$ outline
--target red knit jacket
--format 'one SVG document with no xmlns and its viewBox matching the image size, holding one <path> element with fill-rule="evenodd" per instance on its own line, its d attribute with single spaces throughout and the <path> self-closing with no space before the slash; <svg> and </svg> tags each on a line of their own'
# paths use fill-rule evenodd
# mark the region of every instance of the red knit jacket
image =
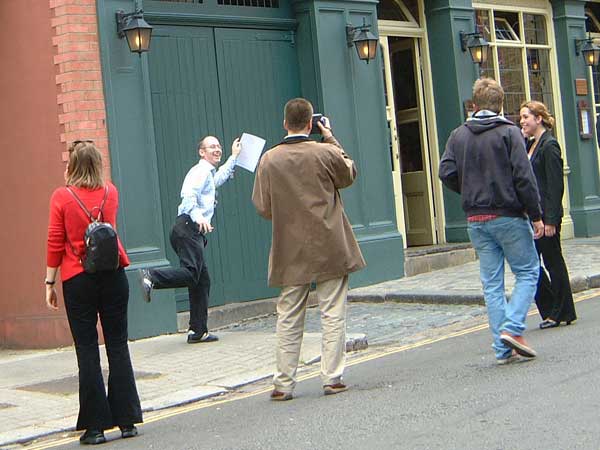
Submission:
<svg viewBox="0 0 600 450">
<path fill-rule="evenodd" d="M 81 255 L 85 254 L 83 239 L 85 231 L 90 222 L 86 214 L 66 187 L 60 187 L 51 195 L 48 231 L 47 252 L 47 267 L 60 267 L 61 278 L 63 282 L 83 272 L 83 268 L 79 256 L 75 252 Z M 71 187 L 87 208 L 96 217 L 104 196 L 105 191 L 103 187 L 95 190 L 75 187 Z M 102 221 L 109 222 L 116 230 L 116 218 L 118 207 L 118 191 L 112 183 L 107 183 L 109 190 L 107 199 L 103 209 Z M 129 265 L 130 261 L 120 241 L 119 242 L 119 258 L 121 268 Z"/>
</svg>

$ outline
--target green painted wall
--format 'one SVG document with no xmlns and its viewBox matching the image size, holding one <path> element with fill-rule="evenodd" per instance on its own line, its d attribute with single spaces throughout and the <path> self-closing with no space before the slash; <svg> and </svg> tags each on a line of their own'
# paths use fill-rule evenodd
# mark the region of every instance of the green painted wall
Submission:
<svg viewBox="0 0 600 450">
<path fill-rule="evenodd" d="M 587 72 L 582 55 L 575 55 L 575 39 L 586 39 L 585 28 L 584 1 L 573 0 L 552 1 L 560 82 L 560 87 L 565 135 L 566 151 L 568 162 L 571 172 L 568 178 L 571 207 L 570 213 L 574 223 L 575 235 L 583 237 L 600 235 L 600 181 L 598 169 L 598 155 L 595 139 L 582 140 L 579 135 L 579 129 L 577 103 L 583 99 L 589 105 L 593 105 L 591 89 L 589 95 L 583 96 L 576 95 L 574 79 L 587 79 Z M 593 113 L 593 107 L 590 112 L 590 121 Z"/>
<path fill-rule="evenodd" d="M 461 50 L 459 31 L 474 32 L 473 11 L 471 0 L 426 0 L 425 5 L 432 72 L 435 103 L 437 114 L 436 120 L 439 145 L 439 155 L 443 153 L 446 142 L 452 130 L 464 122 L 465 117 L 463 101 L 472 98 L 472 86 L 478 75 L 476 66 L 472 62 L 468 53 Z M 446 238 L 448 242 L 468 242 L 465 216 L 461 206 L 459 195 L 443 188 L 446 223 Z"/>
<path fill-rule="evenodd" d="M 159 292 L 153 296 L 153 303 L 147 304 L 142 300 L 135 270 L 146 265 L 167 265 L 163 232 L 154 140 L 152 131 L 153 121 L 149 92 L 148 72 L 145 56 L 140 59 L 130 52 L 125 41 L 118 38 L 116 31 L 115 11 L 119 9 L 132 12 L 134 2 L 123 0 L 97 0 L 103 78 L 111 156 L 111 165 L 113 181 L 120 191 L 119 232 L 132 263 L 127 272 L 130 283 L 129 324 L 129 336 L 133 339 L 177 331 L 175 304 L 171 299 L 173 293 Z"/>
<path fill-rule="evenodd" d="M 335 134 L 358 165 L 359 178 L 353 187 L 343 192 L 346 209 L 368 263 L 367 269 L 351 276 L 351 286 L 357 286 L 401 277 L 404 271 L 402 237 L 397 233 L 383 93 L 382 67 L 379 59 L 367 64 L 358 60 L 355 49 L 346 47 L 346 23 L 361 24 L 363 17 L 376 24 L 375 1 L 296 2 L 292 5 L 285 1 L 280 9 L 258 11 L 254 8 L 222 8 L 208 1 L 201 5 L 148 1 L 143 2 L 146 19 L 157 29 L 155 53 L 139 58 L 129 52 L 125 41 L 117 38 L 114 15 L 117 9 L 133 11 L 134 0 L 98 0 L 102 63 L 108 118 L 113 176 L 122 193 L 120 231 L 133 263 L 132 268 L 169 264 L 168 233 L 176 212 L 171 211 L 184 176 L 195 157 L 194 140 L 205 133 L 215 132 L 226 147 L 242 128 L 262 134 L 268 139 L 267 146 L 274 145 L 285 132 L 282 128 L 283 98 L 302 95 L 310 99 L 318 110 L 332 117 Z M 227 273 L 211 304 L 247 300 L 276 295 L 265 287 L 268 243 L 262 240 L 234 238 L 242 226 L 260 219 L 248 217 L 243 202 L 250 206 L 252 175 L 237 170 L 235 179 L 220 190 L 219 201 L 236 207 L 218 205 L 215 218 L 216 226 L 225 233 L 214 241 L 211 271 L 213 279 Z M 176 87 L 186 78 L 192 87 L 200 68 L 184 57 L 174 64 L 169 59 L 173 52 L 161 42 L 172 31 L 193 35 L 203 29 L 212 36 L 217 65 L 220 107 L 214 127 L 199 116 L 191 121 L 166 120 L 169 114 L 186 114 L 184 108 L 157 107 L 156 102 L 162 101 L 160 83 L 172 76 Z M 132 299 L 131 322 L 132 338 L 175 331 L 175 293 L 169 290 L 157 291 L 151 305 L 142 304 L 136 281 L 132 276 Z M 277 60 L 277 72 L 254 83 L 237 65 L 247 67 L 257 59 L 246 45 L 255 38 L 272 47 L 287 45 L 294 49 L 294 61 Z M 273 79 L 279 75 L 292 88 L 280 91 L 281 100 L 261 105 L 260 88 L 276 89 Z M 265 284 L 264 288 L 242 289 L 250 278 Z M 244 107 L 236 108 L 234 96 L 244 103 Z M 257 96 L 255 100 L 245 94 L 250 88 Z M 275 61 L 269 57 L 260 63 L 265 66 Z M 183 105 L 188 100 L 185 93 L 178 101 Z M 254 111 L 251 123 L 244 113 Z M 177 106 L 177 93 L 173 93 L 171 101 Z M 269 226 L 266 222 L 259 227 L 268 232 Z M 172 45 L 187 45 L 182 39 Z M 255 265 L 243 264 L 249 257 Z M 261 275 L 245 274 L 250 269 Z M 238 87 L 249 82 L 244 91 Z M 168 148 L 171 141 L 177 149 Z"/>
<path fill-rule="evenodd" d="M 359 177 L 352 187 L 343 191 L 344 203 L 368 265 L 366 269 L 351 276 L 351 286 L 363 285 L 404 276 L 402 236 L 397 232 L 390 160 L 381 62 L 379 58 L 367 64 L 359 60 L 353 47 L 349 48 L 346 41 L 346 24 L 361 25 L 364 18 L 373 25 L 371 30 L 376 35 L 376 1 L 334 1 L 300 0 L 292 2 L 298 23 L 297 38 L 300 79 L 303 96 L 312 101 L 316 109 L 330 117 L 336 136 L 358 165 Z"/>
</svg>

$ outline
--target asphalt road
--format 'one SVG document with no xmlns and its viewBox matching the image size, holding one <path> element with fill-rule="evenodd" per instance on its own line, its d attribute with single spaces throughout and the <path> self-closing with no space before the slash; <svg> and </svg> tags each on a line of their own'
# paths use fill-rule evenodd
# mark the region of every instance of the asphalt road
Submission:
<svg viewBox="0 0 600 450">
<path fill-rule="evenodd" d="M 538 359 L 497 367 L 491 350 L 489 330 L 483 329 L 403 350 L 388 348 L 389 354 L 349 366 L 345 378 L 352 390 L 335 396 L 322 397 L 319 379 L 314 377 L 299 383 L 294 400 L 280 403 L 269 402 L 267 393 L 204 403 L 165 413 L 140 427 L 141 435 L 134 439 L 122 440 L 117 432 L 107 434 L 109 441 L 101 449 L 191 449 L 230 450 L 372 449 L 547 450 L 600 449 L 600 296 L 577 303 L 579 320 L 576 324 L 543 331 L 537 329 L 538 316 L 530 317 L 527 339 L 539 353 Z M 80 448 L 77 441 L 51 448 L 68 449 Z M 250 392 L 269 388 L 267 383 L 246 388 Z"/>
</svg>

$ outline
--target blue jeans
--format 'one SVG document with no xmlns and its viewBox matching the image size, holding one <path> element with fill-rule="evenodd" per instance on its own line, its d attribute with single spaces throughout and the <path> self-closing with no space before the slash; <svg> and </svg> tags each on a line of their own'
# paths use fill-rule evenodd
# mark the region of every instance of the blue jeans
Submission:
<svg viewBox="0 0 600 450">
<path fill-rule="evenodd" d="M 526 316 L 536 291 L 539 274 L 539 260 L 534 243 L 531 226 L 526 219 L 511 217 L 500 217 L 486 222 L 470 222 L 468 226 L 468 234 L 480 260 L 480 274 L 488 315 L 489 324 L 494 340 L 493 346 L 497 359 L 504 358 L 510 355 L 511 349 L 500 340 L 500 333 L 504 331 L 517 336 L 521 336 L 526 327 L 525 322 Z M 510 301 L 506 300 L 504 280 L 504 263 L 505 257 L 516 278 Z"/>
</svg>

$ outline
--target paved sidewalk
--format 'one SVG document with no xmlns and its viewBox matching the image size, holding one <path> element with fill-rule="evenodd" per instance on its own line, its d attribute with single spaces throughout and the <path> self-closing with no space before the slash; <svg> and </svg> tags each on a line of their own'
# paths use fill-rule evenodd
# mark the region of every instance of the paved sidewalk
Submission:
<svg viewBox="0 0 600 450">
<path fill-rule="evenodd" d="M 184 334 L 167 335 L 131 342 L 130 347 L 143 409 L 149 411 L 185 403 L 233 391 L 245 384 L 271 376 L 275 363 L 274 316 L 247 321 L 218 331 L 219 343 L 187 345 Z M 424 333 L 432 333 L 438 328 L 474 320 L 485 321 L 485 308 L 479 304 L 482 300 L 478 271 L 478 262 L 352 290 L 349 297 L 363 303 L 350 303 L 348 314 L 348 335 L 350 349 L 360 349 L 366 347 L 366 334 L 371 345 L 412 342 Z M 73 347 L 56 350 L 28 351 L 0 350 L 0 447 L 16 442 L 24 442 L 47 434 L 73 429 L 78 408 L 77 387 L 77 368 Z M 564 251 L 575 291 L 600 286 L 600 238 L 565 241 Z M 306 332 L 301 359 L 304 364 L 318 360 L 320 351 L 319 316 L 317 309 L 310 309 L 307 315 Z M 101 349 L 102 365 L 107 368 L 105 355 Z M 507 288 L 512 287 L 512 277 L 507 275 Z M 415 303 L 395 303 L 390 301 L 419 302 Z"/>
<path fill-rule="evenodd" d="M 475 261 L 466 264 L 426 273 L 356 289 L 349 291 L 349 301 L 369 301 L 373 302 L 394 301 L 423 303 L 484 304 L 483 295 L 479 275 L 479 262 Z M 569 271 L 573 292 L 600 287 L 600 238 L 580 238 L 563 241 L 563 252 Z M 514 285 L 514 279 L 507 264 L 506 266 L 505 286 L 508 294 Z"/>
</svg>

